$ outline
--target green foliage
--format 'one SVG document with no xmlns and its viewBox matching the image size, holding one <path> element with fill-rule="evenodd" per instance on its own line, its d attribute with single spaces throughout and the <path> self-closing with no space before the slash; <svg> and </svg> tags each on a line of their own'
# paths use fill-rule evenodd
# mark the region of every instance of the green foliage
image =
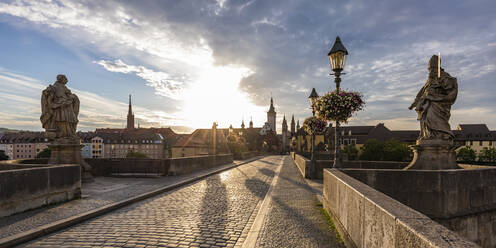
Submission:
<svg viewBox="0 0 496 248">
<path fill-rule="evenodd" d="M 129 151 L 126 156 L 126 158 L 147 158 L 146 154 L 139 152 Z"/>
<path fill-rule="evenodd" d="M 403 143 L 398 141 L 394 139 L 390 139 L 384 143 L 384 151 L 383 156 L 384 154 L 383 160 L 386 161 L 411 161 L 413 157 L 413 151 L 409 148 L 407 143 Z"/>
<path fill-rule="evenodd" d="M 358 151 L 354 145 L 347 145 L 341 150 L 342 154 L 346 154 L 348 160 L 354 160 L 358 159 Z"/>
<path fill-rule="evenodd" d="M 267 151 L 269 152 L 276 151 L 278 146 L 279 146 L 279 139 L 278 139 L 276 134 L 272 131 L 268 132 L 267 133 L 263 138 L 263 142 L 267 144 Z"/>
<path fill-rule="evenodd" d="M 317 206 L 320 210 L 327 220 L 330 230 L 334 232 L 336 235 L 336 237 L 339 242 L 339 243 L 344 244 L 344 241 L 339 233 L 339 232 L 336 227 L 332 220 L 332 219 L 329 214 L 325 208 L 323 208 L 321 204 L 317 205 Z"/>
<path fill-rule="evenodd" d="M 360 149 L 361 151 L 360 160 L 377 161 L 378 161 L 382 160 L 383 156 L 384 148 L 384 143 L 378 140 L 374 139 L 370 139 L 365 142 L 365 144 Z"/>
<path fill-rule="evenodd" d="M 403 143 L 393 139 L 383 142 L 375 139 L 371 139 L 367 140 L 363 147 L 361 147 L 361 151 L 360 160 L 379 161 L 410 161 L 413 156 L 413 151 L 409 148 L 407 143 Z"/>
<path fill-rule="evenodd" d="M 4 150 L 0 150 L 0 160 L 7 160 L 10 158 L 6 155 Z"/>
<path fill-rule="evenodd" d="M 261 150 L 263 143 L 263 138 L 258 132 L 253 129 L 247 129 L 244 134 L 247 146 L 250 151 L 256 151 Z"/>
<path fill-rule="evenodd" d="M 233 135 L 232 134 L 228 135 L 226 139 L 227 139 L 227 142 L 236 142 L 237 138 Z"/>
<path fill-rule="evenodd" d="M 248 151 L 248 147 L 242 142 L 234 141 L 236 142 L 228 142 L 228 145 L 231 152 L 234 156 L 239 155 L 240 155 L 243 153 Z"/>
<path fill-rule="evenodd" d="M 483 150 L 480 151 L 478 155 L 478 161 L 483 162 L 496 162 L 496 149 L 493 147 L 487 148 L 489 147 L 484 147 Z"/>
<path fill-rule="evenodd" d="M 36 158 L 50 158 L 51 154 L 51 149 L 49 148 L 45 148 L 36 155 Z"/>
<path fill-rule="evenodd" d="M 467 146 L 464 147 L 458 150 L 456 155 L 458 161 L 470 162 L 474 162 L 476 158 L 476 153 L 471 147 Z"/>
</svg>

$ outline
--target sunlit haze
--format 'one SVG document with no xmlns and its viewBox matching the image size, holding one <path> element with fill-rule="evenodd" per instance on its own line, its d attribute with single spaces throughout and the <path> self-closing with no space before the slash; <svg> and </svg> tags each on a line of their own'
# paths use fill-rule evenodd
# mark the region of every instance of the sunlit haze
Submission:
<svg viewBox="0 0 496 248">
<path fill-rule="evenodd" d="M 136 123 L 143 127 L 174 126 L 182 130 L 211 127 L 214 120 L 221 127 L 239 127 L 243 118 L 247 126 L 251 117 L 256 127 L 263 126 L 272 95 L 277 113 L 277 130 L 281 130 L 282 116 L 302 121 L 311 114 L 308 104 L 308 96 L 313 87 L 321 95 L 334 88 L 327 54 L 336 36 L 340 36 L 349 53 L 341 83 L 342 88 L 362 92 L 367 106 L 350 120 L 349 125 L 375 125 L 380 122 L 392 129 L 418 129 L 416 113 L 407 109 L 427 77 L 427 60 L 434 54 L 441 53 L 444 68 L 459 81 L 459 93 L 457 101 L 452 107 L 451 127 L 464 123 L 486 123 L 490 129 L 496 128 L 496 104 L 494 100 L 496 69 L 496 23 L 494 19 L 495 1 L 436 1 L 420 4 L 416 2 L 399 4 L 395 1 L 385 1 L 380 4 L 364 1 L 212 1 L 92 1 L 41 1 L 8 0 L 0 2 L 0 127 L 13 129 L 40 130 L 40 91 L 55 80 L 56 74 L 66 74 L 69 80 L 68 87 L 81 97 L 80 130 L 110 127 L 125 127 L 128 97 L 131 93 Z"/>
</svg>

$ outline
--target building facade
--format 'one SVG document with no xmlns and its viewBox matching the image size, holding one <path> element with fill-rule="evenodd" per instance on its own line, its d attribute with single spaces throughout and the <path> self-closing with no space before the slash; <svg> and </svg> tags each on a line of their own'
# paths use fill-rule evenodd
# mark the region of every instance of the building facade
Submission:
<svg viewBox="0 0 496 248">
<path fill-rule="evenodd" d="M 340 126 L 339 144 L 343 147 L 347 145 L 352 145 L 359 150 L 366 142 L 367 140 L 374 139 L 381 141 L 386 141 L 392 139 L 414 145 L 419 135 L 419 130 L 390 130 L 382 122 L 374 126 Z M 454 136 L 454 142 L 458 145 L 460 149 L 465 146 L 470 147 L 478 153 L 485 148 L 496 148 L 496 131 L 490 131 L 485 124 L 459 124 L 456 130 L 452 130 Z M 324 135 L 316 135 L 315 146 L 322 150 L 322 147 L 334 147 L 334 128 L 329 127 Z M 297 130 L 297 146 L 296 148 L 298 152 L 309 152 L 311 148 L 310 136 L 301 128 Z"/>
</svg>

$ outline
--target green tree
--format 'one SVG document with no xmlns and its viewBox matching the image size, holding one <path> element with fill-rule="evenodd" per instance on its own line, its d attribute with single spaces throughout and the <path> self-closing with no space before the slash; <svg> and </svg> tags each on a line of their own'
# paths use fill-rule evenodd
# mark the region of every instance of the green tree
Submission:
<svg viewBox="0 0 496 248">
<path fill-rule="evenodd" d="M 126 158 L 147 158 L 146 154 L 139 152 L 129 151 L 126 156 Z"/>
<path fill-rule="evenodd" d="M 384 150 L 383 154 L 384 156 L 382 160 L 387 161 L 410 161 L 413 157 L 413 151 L 409 148 L 407 143 L 403 143 L 398 141 L 394 139 L 390 139 L 384 143 Z"/>
<path fill-rule="evenodd" d="M 243 153 L 248 151 L 248 149 L 246 145 L 244 143 L 235 141 L 236 142 L 228 142 L 228 145 L 231 152 L 234 156 L 239 155 L 240 155 Z"/>
<path fill-rule="evenodd" d="M 276 151 L 278 146 L 279 146 L 279 140 L 277 137 L 277 136 L 274 131 L 271 131 L 267 132 L 263 139 L 264 143 L 267 143 L 268 149 L 269 152 Z"/>
<path fill-rule="evenodd" d="M 471 147 L 467 146 L 458 150 L 456 154 L 458 162 L 459 161 L 470 162 L 474 162 L 476 158 L 476 154 L 474 150 Z"/>
<path fill-rule="evenodd" d="M 413 151 L 409 148 L 407 143 L 400 142 L 394 139 L 391 139 L 385 142 L 380 141 L 375 139 L 368 139 L 365 143 L 361 148 L 360 160 L 379 161 L 410 161 L 413 156 Z"/>
<path fill-rule="evenodd" d="M 365 143 L 360 149 L 361 151 L 360 160 L 377 161 L 378 161 L 382 160 L 383 156 L 384 148 L 384 143 L 376 139 L 370 139 L 365 142 Z"/>
<path fill-rule="evenodd" d="M 491 148 L 485 147 L 480 151 L 478 155 L 478 161 L 485 162 L 496 162 L 496 149 L 492 147 Z"/>
<path fill-rule="evenodd" d="M 350 145 L 352 144 L 346 146 L 340 151 L 347 156 L 348 160 L 356 160 L 358 157 L 358 152 L 357 148 L 353 145 Z"/>
<path fill-rule="evenodd" d="M 4 150 L 0 150 L 0 160 L 8 160 L 9 158 L 6 154 Z"/>
<path fill-rule="evenodd" d="M 51 154 L 51 149 L 49 148 L 45 148 L 36 155 L 36 158 L 50 158 Z"/>
</svg>

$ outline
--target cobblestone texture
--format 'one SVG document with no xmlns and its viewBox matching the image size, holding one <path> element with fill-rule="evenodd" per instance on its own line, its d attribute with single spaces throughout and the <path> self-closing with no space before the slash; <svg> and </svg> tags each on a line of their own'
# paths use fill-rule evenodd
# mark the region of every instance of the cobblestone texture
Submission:
<svg viewBox="0 0 496 248">
<path fill-rule="evenodd" d="M 269 211 L 265 217 L 261 232 L 258 238 L 256 247 L 345 247 L 339 243 L 334 232 L 330 230 L 327 220 L 321 212 L 318 201 L 312 190 L 304 180 L 293 161 L 287 155 L 281 169 L 277 183 L 272 191 L 273 195 Z"/>
<path fill-rule="evenodd" d="M 253 220 L 253 213 L 259 203 L 264 197 L 268 189 L 278 163 L 284 157 L 274 156 L 264 158 L 212 176 L 198 182 L 123 208 L 80 224 L 62 231 L 26 244 L 22 247 L 234 247 L 248 222 Z"/>
<path fill-rule="evenodd" d="M 231 166 L 233 164 L 227 164 L 212 168 L 203 170 L 193 173 L 185 175 L 154 178 L 122 178 L 100 177 L 95 178 L 95 182 L 88 184 L 84 184 L 82 189 L 83 199 L 74 200 L 66 203 L 48 206 L 28 211 L 11 216 L 0 218 L 0 238 L 4 238 L 18 233 L 30 230 L 34 228 L 83 213 L 110 204 L 114 203 L 173 184 L 177 183 L 183 180 L 201 175 L 207 174 L 212 171 Z M 241 161 L 236 161 L 236 163 L 241 163 Z"/>
</svg>

